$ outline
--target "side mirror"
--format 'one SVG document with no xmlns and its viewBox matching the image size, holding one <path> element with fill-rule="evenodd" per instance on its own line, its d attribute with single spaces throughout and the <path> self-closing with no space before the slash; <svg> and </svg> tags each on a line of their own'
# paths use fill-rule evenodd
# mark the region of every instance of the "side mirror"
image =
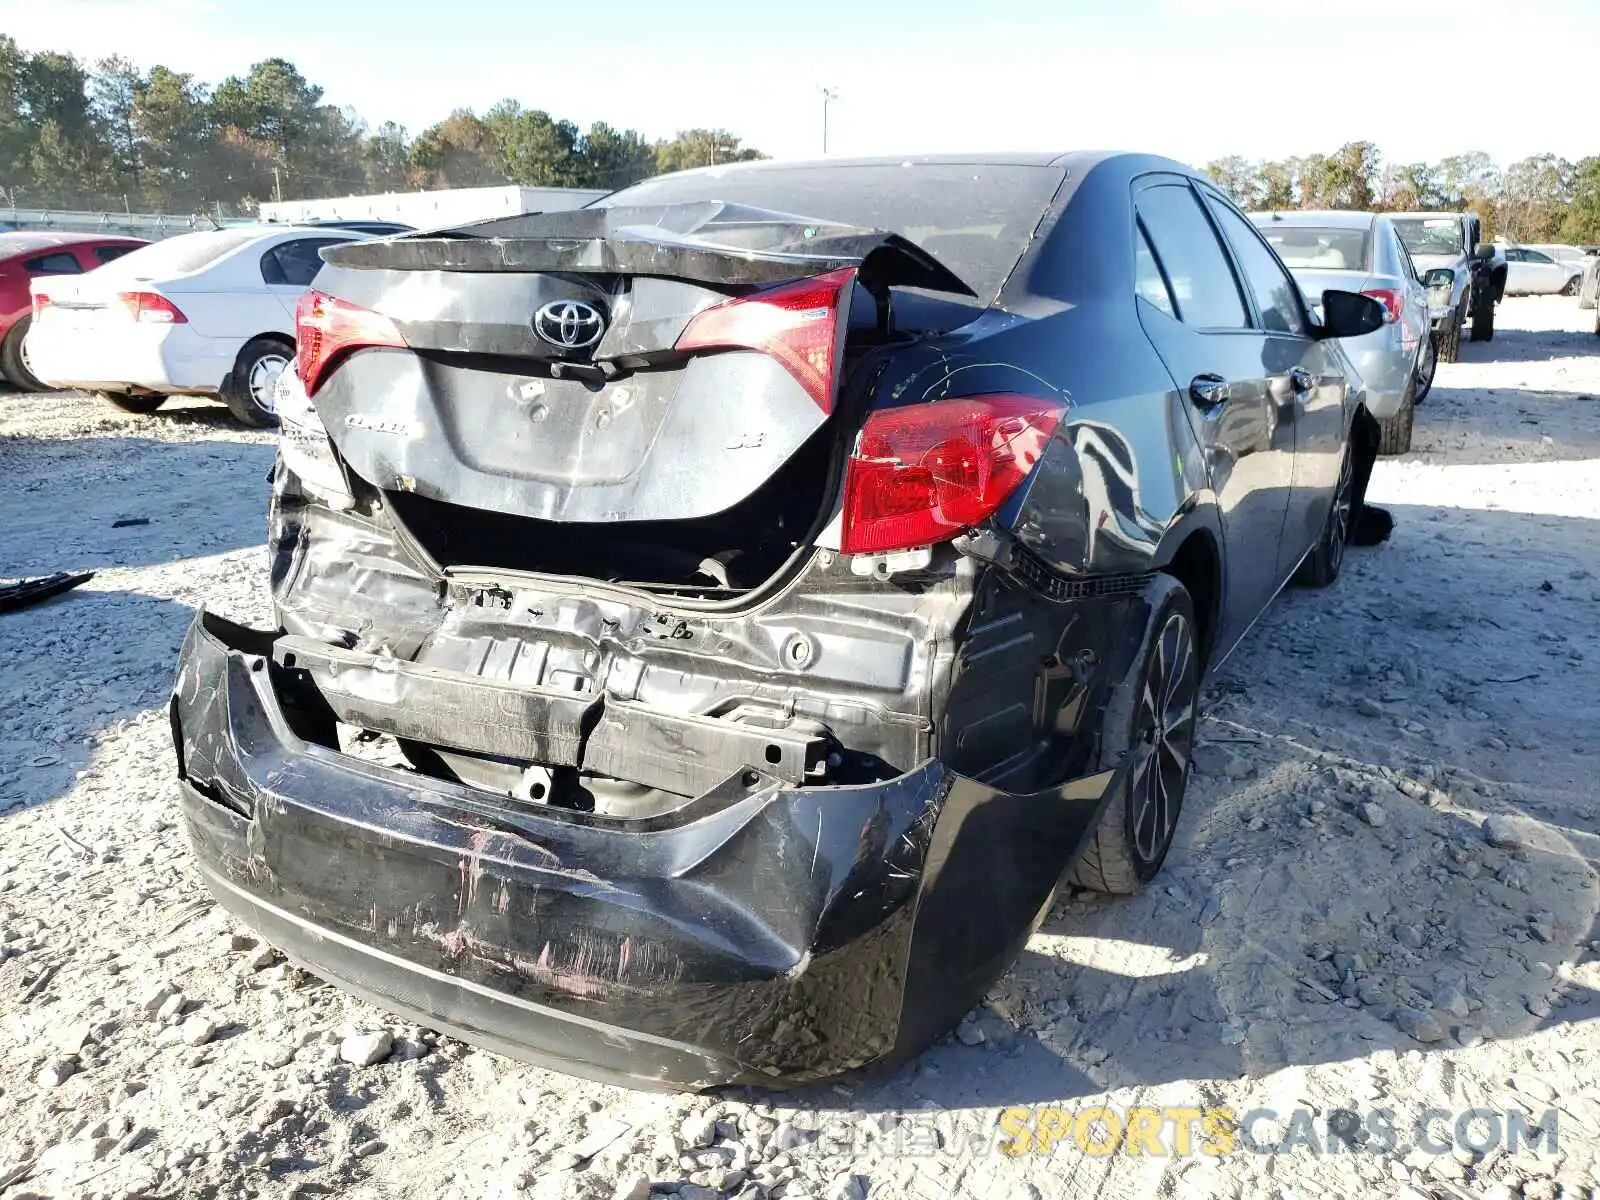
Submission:
<svg viewBox="0 0 1600 1200">
<path fill-rule="evenodd" d="M 1431 290 L 1454 287 L 1454 272 L 1447 268 L 1436 268 L 1428 271 L 1424 276 L 1422 281 L 1427 289 Z"/>
<path fill-rule="evenodd" d="M 1478 243 L 1474 250 L 1472 257 L 1477 260 L 1482 261 L 1492 260 L 1496 252 L 1495 246 L 1491 243 Z"/>
<path fill-rule="evenodd" d="M 1373 298 L 1356 293 L 1330 289 L 1322 293 L 1322 324 L 1319 337 L 1340 339 L 1359 337 L 1383 328 L 1387 314 L 1385 306 Z"/>
</svg>

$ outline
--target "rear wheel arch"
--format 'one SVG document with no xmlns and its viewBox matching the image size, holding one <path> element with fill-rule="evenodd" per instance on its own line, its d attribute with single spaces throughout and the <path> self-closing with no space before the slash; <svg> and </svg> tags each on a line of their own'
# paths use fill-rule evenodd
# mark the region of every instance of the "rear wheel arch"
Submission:
<svg viewBox="0 0 1600 1200">
<path fill-rule="evenodd" d="M 296 350 L 293 338 L 274 331 L 258 335 L 247 340 L 241 348 L 232 369 L 223 383 L 222 399 L 238 421 L 250 427 L 261 428 L 277 425 L 276 415 L 264 400 L 254 395 L 251 377 L 258 362 L 266 355 L 279 356 L 292 362 Z"/>
<path fill-rule="evenodd" d="M 1224 570 L 1220 526 L 1213 508 L 1207 506 L 1192 510 L 1164 540 L 1169 548 L 1161 556 L 1159 570 L 1177 579 L 1189 593 L 1194 606 L 1201 662 L 1211 661 L 1220 627 L 1224 592 Z"/>
</svg>

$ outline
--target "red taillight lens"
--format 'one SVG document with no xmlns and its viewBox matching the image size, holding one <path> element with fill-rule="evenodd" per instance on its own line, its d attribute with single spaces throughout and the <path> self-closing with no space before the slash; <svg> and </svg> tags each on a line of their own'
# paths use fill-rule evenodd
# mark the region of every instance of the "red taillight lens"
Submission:
<svg viewBox="0 0 1600 1200">
<path fill-rule="evenodd" d="M 329 372 L 343 356 L 358 349 L 384 347 L 405 349 L 406 343 L 394 323 L 385 316 L 315 290 L 309 290 L 299 299 L 296 315 L 297 357 L 300 377 L 308 397 L 314 395 Z"/>
<path fill-rule="evenodd" d="M 144 323 L 179 324 L 188 322 L 186 316 L 165 296 L 152 292 L 120 292 L 118 297 L 135 321 Z"/>
<path fill-rule="evenodd" d="M 822 411 L 831 412 L 836 370 L 839 362 L 845 322 L 840 316 L 856 268 L 845 268 L 719 304 L 698 314 L 679 337 L 675 347 L 683 351 L 728 348 L 757 350 L 778 360 L 797 380 Z"/>
<path fill-rule="evenodd" d="M 1401 319 L 1404 299 L 1402 294 L 1399 290 L 1378 288 L 1363 290 L 1362 295 L 1378 300 L 1384 305 L 1386 312 L 1385 323 L 1396 323 Z"/>
<path fill-rule="evenodd" d="M 37 293 L 32 296 L 32 314 L 34 318 L 38 318 L 48 306 L 49 307 L 52 303 L 51 297 Z"/>
<path fill-rule="evenodd" d="M 878 553 L 924 546 L 945 540 L 993 515 L 1024 480 L 1042 454 L 1064 411 L 1062 403 L 1019 395 L 1003 394 L 930 402 L 871 414 L 847 467 L 844 490 L 841 550 L 848 554 Z"/>
</svg>

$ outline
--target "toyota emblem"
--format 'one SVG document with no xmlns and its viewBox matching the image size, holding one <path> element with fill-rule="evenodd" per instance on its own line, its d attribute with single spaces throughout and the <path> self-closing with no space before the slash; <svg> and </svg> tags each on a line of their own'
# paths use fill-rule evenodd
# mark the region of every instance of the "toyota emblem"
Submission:
<svg viewBox="0 0 1600 1200">
<path fill-rule="evenodd" d="M 600 310 L 593 305 L 580 301 L 563 300 L 547 303 L 538 309 L 533 322 L 535 332 L 546 342 L 566 350 L 575 350 L 589 347 L 599 340 L 604 330 L 604 319 Z"/>
</svg>

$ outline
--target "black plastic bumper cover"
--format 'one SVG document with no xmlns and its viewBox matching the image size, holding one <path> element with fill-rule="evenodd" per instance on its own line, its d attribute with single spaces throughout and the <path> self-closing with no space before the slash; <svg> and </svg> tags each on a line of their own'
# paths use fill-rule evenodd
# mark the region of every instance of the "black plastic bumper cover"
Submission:
<svg viewBox="0 0 1600 1200">
<path fill-rule="evenodd" d="M 449 782 L 347 756 L 296 736 L 275 693 L 271 638 L 201 613 L 185 641 L 171 710 L 184 813 L 201 871 L 221 903 L 314 972 L 397 1013 L 516 1058 L 637 1086 L 793 1085 L 910 1057 L 961 1018 L 1016 957 L 1113 788 L 1113 771 L 1030 796 L 1000 792 L 930 762 L 887 782 L 856 787 L 762 787 L 646 825 L 535 811 Z"/>
</svg>

